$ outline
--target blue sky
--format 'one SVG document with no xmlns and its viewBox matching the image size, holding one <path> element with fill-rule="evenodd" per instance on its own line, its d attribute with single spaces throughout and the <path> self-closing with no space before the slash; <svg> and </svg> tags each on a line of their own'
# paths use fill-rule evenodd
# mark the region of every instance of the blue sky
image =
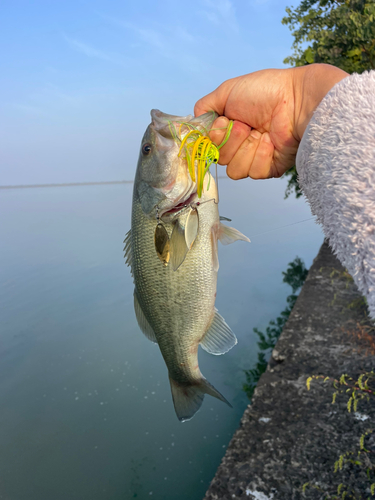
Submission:
<svg viewBox="0 0 375 500">
<path fill-rule="evenodd" d="M 192 112 L 195 101 L 229 78 L 268 67 L 284 68 L 283 59 L 291 53 L 292 37 L 288 28 L 280 23 L 286 7 L 294 4 L 283 0 L 202 0 L 190 2 L 136 0 L 131 2 L 115 0 L 48 0 L 25 1 L 1 2 L 0 40 L 1 48 L 0 115 L 0 185 L 120 180 L 133 179 L 141 137 L 149 121 L 149 110 L 156 108 L 171 114 L 184 115 Z"/>
</svg>

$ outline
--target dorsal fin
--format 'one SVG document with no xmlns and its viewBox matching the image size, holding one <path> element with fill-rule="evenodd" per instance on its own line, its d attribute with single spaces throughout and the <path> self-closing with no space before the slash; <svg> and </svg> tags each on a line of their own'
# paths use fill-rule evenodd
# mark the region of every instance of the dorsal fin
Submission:
<svg viewBox="0 0 375 500">
<path fill-rule="evenodd" d="M 125 253 L 124 254 L 126 264 L 131 268 L 132 262 L 131 240 L 131 228 L 126 234 L 125 236 L 124 243 L 125 244 L 124 249 L 123 249 Z"/>
<path fill-rule="evenodd" d="M 238 343 L 236 337 L 221 315 L 218 312 L 215 307 L 215 314 L 209 329 L 204 336 L 200 343 L 203 349 L 210 353 L 215 355 L 219 355 L 223 354 L 227 352 Z"/>
<path fill-rule="evenodd" d="M 134 308 L 137 321 L 139 326 L 141 330 L 148 339 L 155 343 L 157 343 L 157 339 L 155 334 L 153 330 L 145 316 L 141 307 L 138 300 L 136 290 L 134 290 Z"/>
</svg>

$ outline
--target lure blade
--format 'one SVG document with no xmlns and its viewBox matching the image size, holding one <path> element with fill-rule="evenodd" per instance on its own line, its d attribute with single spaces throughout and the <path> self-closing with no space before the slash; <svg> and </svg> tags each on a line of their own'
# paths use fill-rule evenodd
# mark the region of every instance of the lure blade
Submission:
<svg viewBox="0 0 375 500">
<path fill-rule="evenodd" d="M 170 242 L 168 234 L 164 226 L 160 223 L 158 223 L 155 230 L 154 238 L 155 248 L 159 259 L 163 262 L 164 266 L 167 266 L 170 258 Z"/>
<path fill-rule="evenodd" d="M 184 261 L 187 254 L 188 250 L 185 239 L 185 231 L 178 220 L 174 224 L 170 240 L 170 263 L 174 271 L 176 271 Z"/>
<path fill-rule="evenodd" d="M 192 247 L 198 233 L 199 227 L 199 219 L 198 212 L 196 208 L 192 208 L 187 218 L 185 229 L 185 239 L 187 247 L 190 250 Z"/>
</svg>

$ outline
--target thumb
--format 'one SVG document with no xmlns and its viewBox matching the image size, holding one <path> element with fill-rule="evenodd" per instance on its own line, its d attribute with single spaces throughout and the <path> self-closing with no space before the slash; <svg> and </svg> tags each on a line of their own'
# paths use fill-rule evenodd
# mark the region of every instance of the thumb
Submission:
<svg viewBox="0 0 375 500">
<path fill-rule="evenodd" d="M 225 107 L 230 93 L 235 84 L 236 84 L 237 78 L 226 81 L 213 91 L 197 101 L 194 107 L 194 112 L 195 116 L 199 116 L 209 111 L 215 111 L 220 116 L 225 114 Z"/>
</svg>

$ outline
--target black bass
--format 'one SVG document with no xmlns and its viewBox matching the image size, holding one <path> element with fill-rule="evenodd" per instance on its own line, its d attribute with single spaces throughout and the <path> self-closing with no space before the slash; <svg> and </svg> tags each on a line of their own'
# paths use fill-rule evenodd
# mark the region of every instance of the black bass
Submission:
<svg viewBox="0 0 375 500">
<path fill-rule="evenodd" d="M 218 268 L 217 241 L 227 244 L 237 240 L 250 241 L 237 230 L 221 224 L 218 209 L 218 194 L 216 184 L 208 171 L 204 176 L 202 197 L 197 197 L 197 183 L 192 180 L 186 160 L 180 153 L 175 131 L 181 132 L 181 139 L 193 128 L 206 131 L 215 117 L 211 112 L 196 118 L 191 116 L 179 117 L 165 114 L 157 110 L 151 110 L 152 121 L 143 136 L 134 185 L 131 228 L 125 239 L 125 255 L 134 279 L 134 306 L 137 320 L 141 330 L 152 341 L 158 344 L 168 369 L 175 411 L 180 421 L 190 420 L 199 409 L 206 393 L 230 405 L 226 399 L 202 376 L 198 364 L 198 344 L 209 353 L 218 355 L 227 352 L 237 343 L 236 337 L 215 308 L 215 304 Z"/>
</svg>

